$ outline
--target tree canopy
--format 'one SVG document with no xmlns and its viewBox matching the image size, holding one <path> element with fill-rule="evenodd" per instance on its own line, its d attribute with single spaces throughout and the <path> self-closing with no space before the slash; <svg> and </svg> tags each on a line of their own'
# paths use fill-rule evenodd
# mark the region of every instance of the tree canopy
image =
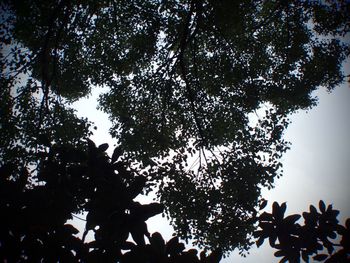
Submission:
<svg viewBox="0 0 350 263">
<path fill-rule="evenodd" d="M 194 237 L 199 245 L 217 247 L 227 252 L 235 248 L 243 250 L 249 247 L 263 187 L 273 187 L 274 180 L 282 173 L 280 158 L 289 147 L 282 137 L 288 123 L 287 115 L 300 109 L 307 109 L 315 105 L 317 101 L 311 93 L 321 86 L 331 90 L 345 79 L 341 64 L 349 55 L 349 48 L 346 42 L 350 26 L 348 1 L 210 1 L 137 1 L 27 1 L 2 1 L 0 30 L 2 71 L 1 76 L 1 151 L 2 163 L 21 162 L 32 166 L 39 152 L 43 154 L 53 147 L 72 145 L 80 147 L 89 134 L 90 122 L 77 118 L 67 104 L 87 95 L 93 87 L 107 86 L 110 90 L 99 98 L 100 108 L 109 114 L 113 127 L 110 132 L 118 141 L 120 149 L 126 157 L 135 161 L 135 168 L 145 173 L 147 191 L 155 190 L 180 237 L 185 238 Z"/>
</svg>

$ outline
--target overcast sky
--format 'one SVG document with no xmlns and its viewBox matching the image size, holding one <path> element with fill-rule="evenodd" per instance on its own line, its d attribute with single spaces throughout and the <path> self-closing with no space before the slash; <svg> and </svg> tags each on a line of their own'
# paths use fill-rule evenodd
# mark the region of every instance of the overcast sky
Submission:
<svg viewBox="0 0 350 263">
<path fill-rule="evenodd" d="M 338 87 L 330 94 L 324 90 L 320 90 L 316 93 L 319 98 L 319 105 L 308 112 L 300 112 L 291 116 L 292 122 L 286 131 L 285 138 L 292 142 L 291 149 L 283 156 L 284 176 L 277 181 L 274 190 L 264 191 L 264 197 L 269 200 L 268 209 L 275 200 L 279 202 L 287 202 L 287 214 L 300 213 L 307 210 L 310 204 L 317 205 L 320 198 L 341 211 L 340 217 L 342 224 L 350 214 L 350 194 L 348 189 L 350 185 L 350 142 L 348 136 L 350 129 L 350 91 L 349 82 Z M 96 110 L 96 98 L 103 89 L 95 89 L 89 99 L 80 100 L 74 104 L 79 116 L 85 117 L 94 122 L 98 129 L 92 137 L 96 144 L 109 143 L 109 155 L 113 149 L 114 140 L 108 134 L 110 123 L 106 114 Z M 234 262 L 252 263 L 257 262 L 265 263 L 278 262 L 279 260 L 273 256 L 273 251 L 266 241 L 260 249 L 252 248 L 247 258 L 242 258 L 234 251 L 231 256 L 222 261 L 223 263 Z M 159 215 L 147 221 L 150 233 L 159 231 L 165 239 L 171 239 L 172 229 L 165 220 Z"/>
</svg>

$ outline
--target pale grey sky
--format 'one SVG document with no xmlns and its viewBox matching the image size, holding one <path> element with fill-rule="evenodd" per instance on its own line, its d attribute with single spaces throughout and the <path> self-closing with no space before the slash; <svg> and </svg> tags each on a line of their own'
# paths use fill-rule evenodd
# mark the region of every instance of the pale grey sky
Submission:
<svg viewBox="0 0 350 263">
<path fill-rule="evenodd" d="M 348 137 L 350 129 L 350 89 L 348 82 L 337 88 L 330 94 L 324 90 L 320 90 L 316 93 L 319 98 L 319 105 L 308 112 L 302 111 L 290 117 L 292 121 L 284 137 L 292 143 L 291 148 L 283 157 L 284 171 L 284 176 L 276 181 L 275 189 L 264 191 L 264 196 L 269 202 L 267 211 L 275 200 L 279 202 L 287 202 L 287 214 L 300 213 L 307 210 L 310 204 L 317 205 L 319 200 L 323 199 L 327 204 L 331 204 L 341 211 L 340 217 L 343 224 L 345 218 L 350 217 L 350 195 L 348 189 L 350 185 L 350 141 Z M 101 89 L 95 89 L 89 99 L 83 99 L 73 104 L 79 116 L 88 117 L 99 128 L 92 137 L 96 144 L 109 143 L 109 155 L 113 149 L 114 140 L 108 134 L 110 123 L 106 114 L 96 110 L 96 99 Z M 253 247 L 246 258 L 241 258 L 235 250 L 229 258 L 222 260 L 223 263 L 235 262 L 250 263 L 256 262 L 267 263 L 280 261 L 273 256 L 274 251 L 269 246 L 267 241 L 260 249 Z M 172 229 L 163 217 L 157 216 L 147 221 L 150 232 L 158 231 L 167 239 L 171 239 Z"/>
</svg>

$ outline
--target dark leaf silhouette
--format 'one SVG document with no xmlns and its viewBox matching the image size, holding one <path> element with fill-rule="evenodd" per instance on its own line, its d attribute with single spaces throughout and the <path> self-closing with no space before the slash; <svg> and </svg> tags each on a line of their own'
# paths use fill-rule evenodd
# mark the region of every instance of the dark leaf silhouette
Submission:
<svg viewBox="0 0 350 263">
<path fill-rule="evenodd" d="M 260 211 L 261 210 L 265 208 L 267 206 L 268 202 L 267 200 L 262 200 L 262 201 L 259 206 Z"/>
<path fill-rule="evenodd" d="M 323 254 L 319 254 L 313 257 L 313 259 L 317 261 L 321 261 L 325 260 L 328 256 L 329 255 Z"/>
<path fill-rule="evenodd" d="M 256 243 L 258 247 L 263 243 L 266 238 L 269 238 L 271 247 L 278 249 L 274 255 L 282 258 L 280 262 L 300 262 L 301 258 L 306 262 L 310 261 L 310 255 L 314 261 L 335 262 L 349 262 L 348 255 L 350 251 L 349 246 L 349 234 L 348 227 L 350 224 L 348 218 L 346 222 L 346 227 L 338 224 L 337 216 L 340 211 L 334 210 L 330 204 L 327 208 L 322 200 L 319 203 L 320 212 L 312 205 L 310 205 L 310 212 L 303 212 L 304 225 L 299 225 L 298 221 L 302 216 L 297 214 L 288 216 L 281 220 L 286 209 L 285 202 L 281 206 L 276 202 L 273 203 L 272 214 L 264 212 L 258 217 L 260 229 L 255 232 L 255 236 L 257 239 Z M 322 253 L 318 253 L 327 249 L 328 254 Z M 339 245 L 333 242 L 340 239 Z"/>
<path fill-rule="evenodd" d="M 322 213 L 324 213 L 326 209 L 325 203 L 321 200 L 319 202 L 319 208 Z"/>
<path fill-rule="evenodd" d="M 122 155 L 122 151 L 120 147 L 116 147 L 113 152 L 112 157 L 112 163 L 116 162 L 121 155 Z"/>
<path fill-rule="evenodd" d="M 172 257 L 174 257 L 178 256 L 181 252 L 185 250 L 185 248 L 184 244 L 180 243 L 179 242 L 178 237 L 174 237 L 168 241 L 166 245 L 166 253 L 168 254 Z"/>
<path fill-rule="evenodd" d="M 106 143 L 99 145 L 98 149 L 103 152 L 105 152 L 109 147 L 110 146 Z"/>
</svg>

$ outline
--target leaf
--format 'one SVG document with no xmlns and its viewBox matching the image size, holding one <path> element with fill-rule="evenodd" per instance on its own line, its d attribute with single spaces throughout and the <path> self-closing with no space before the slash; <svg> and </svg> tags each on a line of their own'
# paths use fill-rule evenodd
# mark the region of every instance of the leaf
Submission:
<svg viewBox="0 0 350 263">
<path fill-rule="evenodd" d="M 337 225 L 336 228 L 338 234 L 343 235 L 346 233 L 346 228 L 345 227 L 341 225 Z"/>
<path fill-rule="evenodd" d="M 65 230 L 69 231 L 70 234 L 74 234 L 74 235 L 79 233 L 79 230 L 74 227 L 74 226 L 70 224 L 66 224 L 64 225 L 65 229 Z"/>
<path fill-rule="evenodd" d="M 324 213 L 326 211 L 326 207 L 324 202 L 322 201 L 324 200 L 320 200 L 319 203 L 319 208 L 322 213 Z"/>
<path fill-rule="evenodd" d="M 178 242 L 178 237 L 174 237 L 168 241 L 166 245 L 166 253 L 172 256 L 173 257 L 180 254 L 185 248 L 184 244 Z"/>
<path fill-rule="evenodd" d="M 256 230 L 255 232 L 254 230 L 253 236 L 256 238 L 260 237 L 264 232 L 261 230 Z"/>
<path fill-rule="evenodd" d="M 92 140 L 88 139 L 87 138 L 88 146 L 88 147 L 90 151 L 96 149 L 96 145 L 95 144 Z"/>
<path fill-rule="evenodd" d="M 112 160 L 112 163 L 116 162 L 118 159 L 123 153 L 122 149 L 120 148 L 122 147 L 116 147 L 113 152 L 111 160 Z"/>
<path fill-rule="evenodd" d="M 265 238 L 261 237 L 256 241 L 257 248 L 258 247 L 260 247 L 264 242 Z"/>
<path fill-rule="evenodd" d="M 162 204 L 156 203 L 151 203 L 149 204 L 138 206 L 134 209 L 136 210 L 131 210 L 131 215 L 136 218 L 140 220 L 146 221 L 149 218 L 159 214 L 163 212 L 164 207 Z"/>
<path fill-rule="evenodd" d="M 104 144 L 99 145 L 98 149 L 102 152 L 105 152 L 109 147 L 108 143 L 104 143 Z"/>
<path fill-rule="evenodd" d="M 286 202 L 283 202 L 281 206 L 280 211 L 281 219 L 282 219 L 286 210 L 287 206 L 286 207 Z"/>
<path fill-rule="evenodd" d="M 208 261 L 206 262 L 215 263 L 219 263 L 222 257 L 222 251 L 219 249 L 214 250 L 208 257 Z"/>
<path fill-rule="evenodd" d="M 124 250 L 131 250 L 135 248 L 136 246 L 134 243 L 129 241 L 125 241 L 121 246 L 121 249 Z"/>
<path fill-rule="evenodd" d="M 128 194 L 130 199 L 134 199 L 136 196 L 140 194 L 145 186 L 146 182 L 146 178 L 142 176 L 137 176 L 132 183 L 127 189 Z"/>
<path fill-rule="evenodd" d="M 275 245 L 277 238 L 277 234 L 275 233 L 271 233 L 271 235 L 269 237 L 269 243 L 271 247 L 275 247 Z"/>
<path fill-rule="evenodd" d="M 328 256 L 329 255 L 323 254 L 319 254 L 313 257 L 313 259 L 317 261 L 321 261 L 325 260 Z"/>
<path fill-rule="evenodd" d="M 283 222 L 286 224 L 292 225 L 293 224 L 302 217 L 300 216 L 302 215 L 295 214 L 294 215 L 290 215 L 283 219 Z"/>
<path fill-rule="evenodd" d="M 275 258 L 276 257 L 282 257 L 286 255 L 286 252 L 282 250 L 280 250 L 274 253 Z"/>
<path fill-rule="evenodd" d="M 345 224 L 346 227 L 349 231 L 350 229 L 350 218 L 347 218 Z"/>
<path fill-rule="evenodd" d="M 86 224 L 85 226 L 86 230 L 90 230 L 95 228 L 95 227 L 98 223 L 97 216 L 95 211 L 91 211 L 87 214 L 86 219 Z"/>
<path fill-rule="evenodd" d="M 335 239 L 337 235 L 336 234 L 334 231 L 330 231 L 332 232 L 328 232 L 328 237 L 332 239 Z"/>
<path fill-rule="evenodd" d="M 306 262 L 308 263 L 309 261 L 309 256 L 307 252 L 308 251 L 303 250 L 302 253 L 302 259 Z"/>
<path fill-rule="evenodd" d="M 273 217 L 272 218 L 272 214 L 265 212 L 264 212 L 259 216 L 258 220 L 259 218 L 259 221 L 270 221 L 268 222 L 272 221 Z"/>
<path fill-rule="evenodd" d="M 330 211 L 334 210 L 333 209 L 333 206 L 331 204 L 327 206 L 327 212 Z"/>
<path fill-rule="evenodd" d="M 282 220 L 286 209 L 286 205 L 285 201 L 280 207 L 277 202 L 274 202 L 273 205 L 273 209 L 272 213 L 275 219 L 278 221 Z"/>
<path fill-rule="evenodd" d="M 156 233 L 153 233 L 150 239 L 150 242 L 152 246 L 162 253 L 166 252 L 165 251 L 165 243 L 163 238 L 159 232 L 154 232 Z"/>
<path fill-rule="evenodd" d="M 148 232 L 146 223 L 142 221 L 136 221 L 131 225 L 130 232 L 133 239 L 136 243 L 137 245 L 141 246 L 145 245 L 145 242 L 144 235 L 148 235 Z M 127 239 L 127 236 L 126 237 Z"/>
<path fill-rule="evenodd" d="M 317 209 L 312 205 L 310 205 L 310 213 L 315 215 L 318 214 Z"/>
<path fill-rule="evenodd" d="M 280 208 L 279 204 L 275 201 L 272 206 L 272 215 L 276 218 L 277 215 L 278 217 L 278 213 Z"/>
<path fill-rule="evenodd" d="M 268 201 L 266 200 L 264 200 L 260 203 L 259 208 L 260 210 L 264 209 L 268 203 Z"/>
</svg>

